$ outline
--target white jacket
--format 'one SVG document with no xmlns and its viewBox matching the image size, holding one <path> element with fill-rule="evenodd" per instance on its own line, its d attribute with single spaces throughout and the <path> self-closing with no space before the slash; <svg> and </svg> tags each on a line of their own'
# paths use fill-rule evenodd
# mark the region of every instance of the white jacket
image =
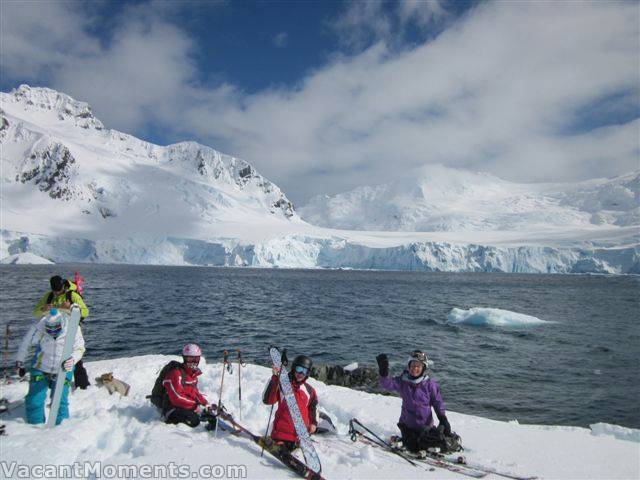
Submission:
<svg viewBox="0 0 640 480">
<path fill-rule="evenodd" d="M 61 358 L 67 336 L 69 317 L 63 314 L 62 325 L 62 330 L 58 337 L 54 338 L 46 332 L 45 327 L 46 317 L 44 317 L 30 328 L 22 340 L 16 356 L 16 361 L 24 363 L 28 353 L 29 347 L 33 346 L 37 347 L 31 367 L 46 373 L 56 374 L 65 359 Z M 72 356 L 74 364 L 78 362 L 82 357 L 85 351 L 85 346 L 83 336 L 79 325 L 75 338 Z"/>
</svg>

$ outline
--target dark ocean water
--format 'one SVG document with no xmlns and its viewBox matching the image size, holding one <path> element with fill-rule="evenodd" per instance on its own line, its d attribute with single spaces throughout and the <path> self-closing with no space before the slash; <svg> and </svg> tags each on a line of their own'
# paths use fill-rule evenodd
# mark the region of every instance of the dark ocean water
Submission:
<svg viewBox="0 0 640 480">
<path fill-rule="evenodd" d="M 88 346 L 87 359 L 103 359 L 154 353 L 175 354 L 187 340 L 201 343 L 209 362 L 217 361 L 224 348 L 242 348 L 246 360 L 266 365 L 269 344 L 287 347 L 290 354 L 307 353 L 318 363 L 375 365 L 376 353 L 389 352 L 394 372 L 401 368 L 412 349 L 423 348 L 433 361 L 432 376 L 439 381 L 448 409 L 503 420 L 517 419 L 522 423 L 556 424 L 585 426 L 601 421 L 640 429 L 640 278 L 636 276 L 596 276 L 292 270 L 227 269 L 217 268 L 103 265 L 82 265 L 0 266 L 0 303 L 2 332 L 8 322 L 13 333 L 9 349 L 12 354 L 31 321 L 31 309 L 48 288 L 48 278 L 55 273 L 70 277 L 77 268 L 86 279 L 85 297 L 91 313 L 84 330 Z M 451 308 L 490 307 L 511 310 L 555 322 L 530 328 L 455 326 L 445 323 Z"/>
</svg>

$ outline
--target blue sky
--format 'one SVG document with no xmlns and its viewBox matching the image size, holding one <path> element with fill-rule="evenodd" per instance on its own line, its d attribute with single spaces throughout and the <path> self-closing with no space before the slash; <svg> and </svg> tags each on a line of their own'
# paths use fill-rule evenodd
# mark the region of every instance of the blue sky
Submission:
<svg viewBox="0 0 640 480">
<path fill-rule="evenodd" d="M 192 139 L 243 158 L 276 183 L 299 205 L 315 194 L 333 193 L 410 174 L 414 168 L 433 163 L 490 172 L 503 178 L 520 181 L 567 181 L 624 173 L 638 167 L 640 39 L 638 2 L 500 2 L 399 0 L 395 2 L 300 1 L 294 2 L 150 0 L 130 2 L 2 1 L 1 87 L 4 92 L 22 83 L 54 88 L 91 104 L 97 117 L 108 126 L 160 144 Z"/>
</svg>

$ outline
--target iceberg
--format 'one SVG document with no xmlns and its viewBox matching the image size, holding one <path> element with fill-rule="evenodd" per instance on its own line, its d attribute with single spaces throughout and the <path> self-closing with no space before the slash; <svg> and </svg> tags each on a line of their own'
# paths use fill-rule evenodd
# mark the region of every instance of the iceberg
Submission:
<svg viewBox="0 0 640 480">
<path fill-rule="evenodd" d="M 447 322 L 451 324 L 482 326 L 509 327 L 522 327 L 546 324 L 551 322 L 540 319 L 536 317 L 501 309 L 475 307 L 467 310 L 456 308 L 452 309 L 447 318 Z"/>
</svg>

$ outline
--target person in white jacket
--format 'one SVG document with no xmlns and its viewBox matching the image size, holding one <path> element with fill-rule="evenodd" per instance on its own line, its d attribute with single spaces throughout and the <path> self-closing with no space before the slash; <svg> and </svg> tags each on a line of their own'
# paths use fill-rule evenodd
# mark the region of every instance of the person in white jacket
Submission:
<svg viewBox="0 0 640 480">
<path fill-rule="evenodd" d="M 57 373 L 61 364 L 66 372 L 66 377 L 57 417 L 56 424 L 60 423 L 69 416 L 68 395 L 69 387 L 73 378 L 73 367 L 82 357 L 85 351 L 84 340 L 79 327 L 74 340 L 74 345 L 71 357 L 64 359 L 62 357 L 65 342 L 67 335 L 69 316 L 52 308 L 49 313 L 30 328 L 21 343 L 16 358 L 16 366 L 21 376 L 25 374 L 25 361 L 30 347 L 37 347 L 30 366 L 30 375 L 29 390 L 25 399 L 26 415 L 27 422 L 31 424 L 45 423 L 45 404 L 47 391 L 51 390 L 52 397 Z"/>
</svg>

